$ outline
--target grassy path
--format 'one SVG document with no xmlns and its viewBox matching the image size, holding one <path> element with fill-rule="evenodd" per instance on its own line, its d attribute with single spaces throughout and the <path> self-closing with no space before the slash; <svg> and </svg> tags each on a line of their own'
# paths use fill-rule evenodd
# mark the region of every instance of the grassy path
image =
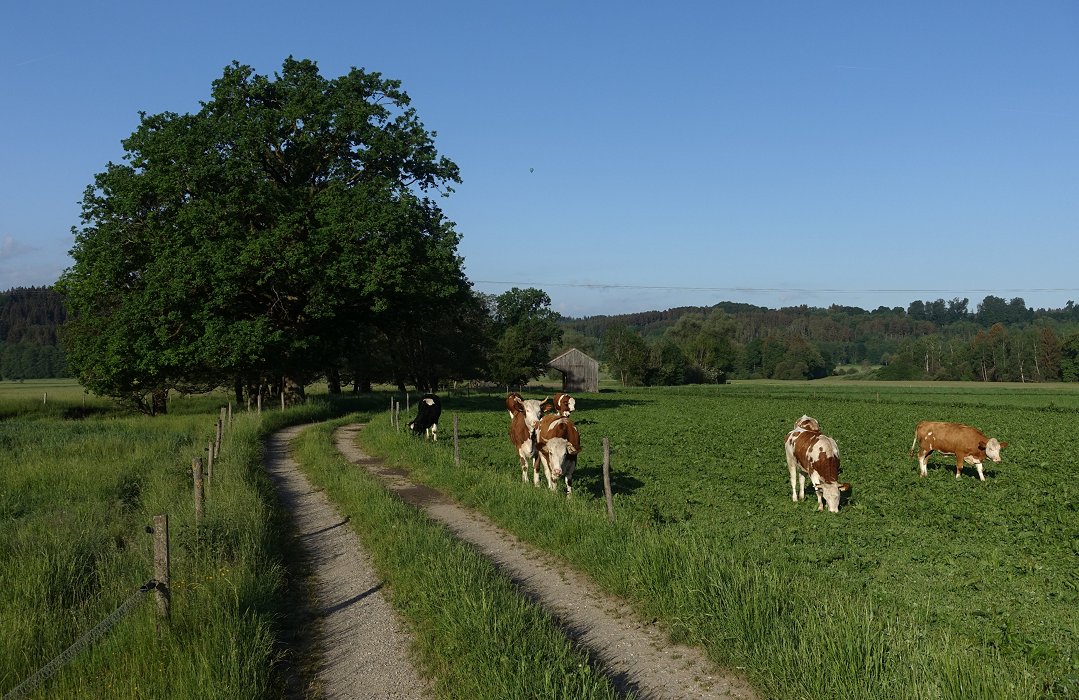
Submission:
<svg viewBox="0 0 1079 700">
<path fill-rule="evenodd" d="M 587 648 L 598 660 L 621 692 L 630 692 L 638 697 L 659 699 L 700 698 L 748 699 L 757 697 L 745 680 L 724 672 L 709 661 L 698 648 L 672 644 L 667 634 L 653 623 L 641 620 L 624 604 L 605 593 L 582 574 L 497 527 L 488 519 L 455 503 L 436 490 L 412 482 L 403 470 L 388 467 L 379 460 L 368 457 L 356 444 L 355 435 L 363 426 L 351 425 L 337 429 L 334 443 L 350 462 L 363 466 L 378 477 L 405 502 L 423 510 L 429 517 L 443 524 L 457 537 L 471 544 L 528 595 L 550 613 L 573 640 Z"/>
</svg>

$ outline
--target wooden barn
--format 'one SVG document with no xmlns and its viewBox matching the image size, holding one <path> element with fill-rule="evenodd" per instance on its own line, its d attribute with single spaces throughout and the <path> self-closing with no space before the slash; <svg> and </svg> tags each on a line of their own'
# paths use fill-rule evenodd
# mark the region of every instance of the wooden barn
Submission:
<svg viewBox="0 0 1079 700">
<path fill-rule="evenodd" d="M 548 363 L 549 367 L 558 371 L 562 374 L 562 390 L 566 392 L 575 392 L 596 393 L 599 389 L 599 362 L 576 348 L 571 348 Z"/>
</svg>

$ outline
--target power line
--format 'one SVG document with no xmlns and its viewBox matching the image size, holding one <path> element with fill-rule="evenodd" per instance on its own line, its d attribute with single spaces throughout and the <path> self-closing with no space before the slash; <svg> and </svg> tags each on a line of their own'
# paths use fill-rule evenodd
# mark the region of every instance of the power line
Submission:
<svg viewBox="0 0 1079 700">
<path fill-rule="evenodd" d="M 928 289 L 882 288 L 849 289 L 831 288 L 809 288 L 717 287 L 679 286 L 673 285 L 648 285 L 589 283 L 564 283 L 515 281 L 471 280 L 475 284 L 485 284 L 505 286 L 564 287 L 599 289 L 654 290 L 668 291 L 768 293 L 787 292 L 849 294 L 880 293 L 928 294 L 1011 293 L 1046 293 L 1079 292 L 1079 288 L 1006 288 L 984 289 Z"/>
</svg>

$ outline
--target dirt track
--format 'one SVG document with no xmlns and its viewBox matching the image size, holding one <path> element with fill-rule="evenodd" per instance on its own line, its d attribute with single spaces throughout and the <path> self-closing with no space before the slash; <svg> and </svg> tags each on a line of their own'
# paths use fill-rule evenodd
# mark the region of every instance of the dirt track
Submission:
<svg viewBox="0 0 1079 700">
<path fill-rule="evenodd" d="M 550 612 L 571 638 L 590 649 L 619 689 L 643 699 L 668 700 L 687 698 L 750 699 L 757 697 L 744 679 L 726 674 L 706 659 L 700 649 L 673 644 L 658 626 L 641 620 L 627 606 L 603 592 L 580 573 L 502 530 L 483 516 L 458 505 L 439 492 L 409 480 L 406 472 L 386 467 L 380 460 L 368 457 L 356 444 L 355 435 L 363 426 L 350 425 L 335 432 L 336 447 L 353 463 L 371 471 L 404 501 L 424 511 L 491 560 L 531 598 Z M 289 455 L 288 443 L 304 428 L 300 426 L 278 432 L 267 441 L 266 468 L 276 485 L 283 504 L 290 510 L 314 580 L 310 617 L 314 621 L 298 633 L 300 643 L 318 649 L 317 677 L 299 685 L 330 698 L 409 700 L 433 697 L 431 688 L 410 662 L 410 634 L 381 594 L 381 584 L 364 549 L 347 523 L 320 490 L 314 489 Z"/>
<path fill-rule="evenodd" d="M 320 651 L 316 678 L 304 684 L 327 698 L 397 700 L 417 700 L 432 697 L 429 687 L 410 662 L 409 650 L 410 640 L 407 630 L 380 592 L 382 583 L 374 572 L 370 559 L 352 530 L 321 491 L 314 489 L 289 455 L 288 443 L 306 426 L 297 426 L 275 433 L 267 442 L 265 467 L 276 484 L 281 501 L 290 510 L 314 580 L 314 600 L 311 604 L 312 629 L 300 630 L 301 645 L 312 645 Z"/>
<path fill-rule="evenodd" d="M 655 625 L 641 620 L 624 604 L 602 591 L 582 574 L 503 531 L 486 518 L 457 504 L 439 492 L 411 481 L 403 470 L 387 468 L 381 461 L 365 455 L 356 443 L 356 434 L 363 426 L 350 424 L 335 432 L 335 445 L 352 463 L 362 466 L 383 480 L 402 500 L 421 509 L 490 559 L 528 595 L 556 618 L 569 636 L 593 652 L 620 690 L 633 692 L 640 698 L 671 700 L 685 698 L 757 698 L 744 679 L 726 674 L 710 662 L 698 648 L 672 644 L 666 634 Z"/>
</svg>

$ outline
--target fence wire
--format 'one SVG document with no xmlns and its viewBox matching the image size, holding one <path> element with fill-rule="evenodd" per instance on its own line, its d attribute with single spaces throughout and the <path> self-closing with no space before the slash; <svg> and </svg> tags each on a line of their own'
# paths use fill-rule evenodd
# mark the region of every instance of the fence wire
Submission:
<svg viewBox="0 0 1079 700">
<path fill-rule="evenodd" d="M 62 653 L 16 687 L 3 696 L 2 700 L 16 700 L 24 697 L 40 684 L 51 677 L 80 652 L 103 635 L 130 611 L 137 603 L 141 601 L 146 593 L 159 587 L 156 579 L 150 579 L 116 609 L 116 610 L 77 640 Z"/>
</svg>

